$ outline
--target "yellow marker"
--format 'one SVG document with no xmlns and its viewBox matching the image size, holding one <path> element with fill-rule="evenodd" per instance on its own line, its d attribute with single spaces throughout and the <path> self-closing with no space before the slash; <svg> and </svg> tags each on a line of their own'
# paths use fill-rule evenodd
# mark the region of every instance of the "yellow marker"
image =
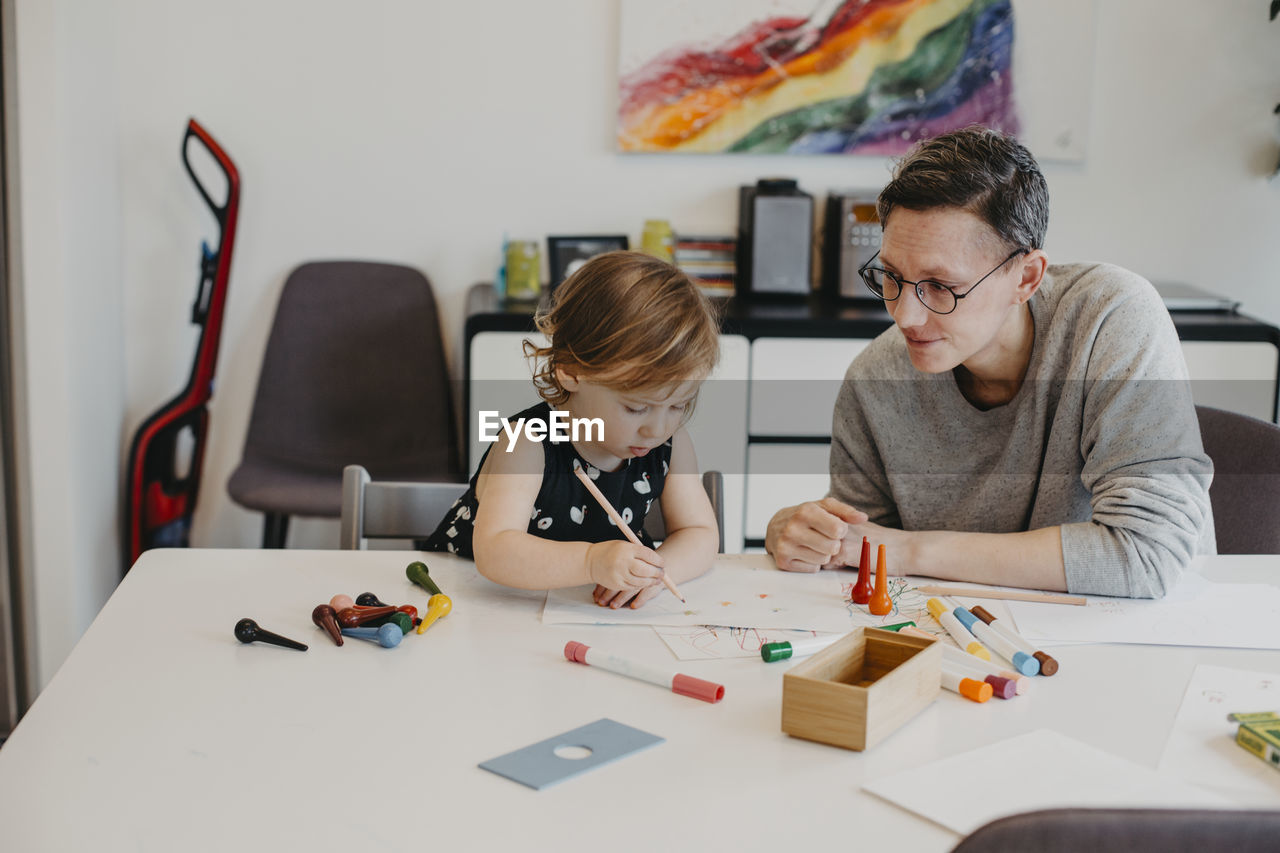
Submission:
<svg viewBox="0 0 1280 853">
<path fill-rule="evenodd" d="M 960 647 L 970 654 L 985 661 L 991 661 L 991 656 L 988 650 L 979 642 L 975 639 L 954 614 L 937 598 L 929 598 L 926 605 L 930 613 L 948 632 Z"/>
<path fill-rule="evenodd" d="M 415 632 L 422 635 L 433 622 L 451 612 L 452 604 L 451 599 L 442 593 L 438 593 L 429 598 L 426 613 L 417 628 Z"/>
</svg>

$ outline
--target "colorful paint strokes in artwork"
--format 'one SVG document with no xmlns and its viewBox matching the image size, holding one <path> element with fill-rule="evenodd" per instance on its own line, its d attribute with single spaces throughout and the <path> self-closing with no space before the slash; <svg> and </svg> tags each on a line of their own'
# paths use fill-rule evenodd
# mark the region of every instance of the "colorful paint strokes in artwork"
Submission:
<svg viewBox="0 0 1280 853">
<path fill-rule="evenodd" d="M 1019 129 L 1012 74 L 1014 19 L 1010 0 L 828 0 L 807 16 L 770 15 L 753 21 L 732 35 L 693 47 L 678 45 L 680 27 L 672 26 L 672 46 L 621 75 L 617 141 L 622 151 L 897 155 L 917 140 L 975 123 L 1016 134 Z M 669 11 L 673 4 L 647 2 L 645 8 Z"/>
</svg>

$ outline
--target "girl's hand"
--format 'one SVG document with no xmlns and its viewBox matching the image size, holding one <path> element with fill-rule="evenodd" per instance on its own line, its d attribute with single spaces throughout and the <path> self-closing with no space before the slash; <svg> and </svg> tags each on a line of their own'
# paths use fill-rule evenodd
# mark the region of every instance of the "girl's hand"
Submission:
<svg viewBox="0 0 1280 853">
<path fill-rule="evenodd" d="M 616 607 L 640 591 L 661 583 L 663 559 L 655 550 L 618 540 L 592 544 L 589 548 L 586 561 L 590 579 L 604 589 L 626 594 L 624 598 L 611 605 Z M 611 595 L 611 601 L 618 597 Z"/>
<path fill-rule="evenodd" d="M 660 583 L 644 588 L 638 592 L 613 590 L 597 585 L 593 593 L 593 599 L 598 605 L 615 609 L 625 606 L 636 610 L 649 600 L 662 593 L 663 588 Z"/>
</svg>

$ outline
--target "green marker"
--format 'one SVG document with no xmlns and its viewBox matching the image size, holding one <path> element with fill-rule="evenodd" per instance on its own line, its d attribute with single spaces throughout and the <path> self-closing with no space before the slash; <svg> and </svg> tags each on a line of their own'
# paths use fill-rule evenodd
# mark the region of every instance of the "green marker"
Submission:
<svg viewBox="0 0 1280 853">
<path fill-rule="evenodd" d="M 414 561 L 407 566 L 406 573 L 407 578 L 412 582 L 420 586 L 433 595 L 442 594 L 440 589 L 430 577 L 428 568 L 425 563 L 418 561 Z"/>
<path fill-rule="evenodd" d="M 898 623 L 891 625 L 879 626 L 881 630 L 884 630 L 897 632 L 906 627 L 917 627 L 913 621 L 906 621 L 904 622 Z"/>
<path fill-rule="evenodd" d="M 840 636 L 815 637 L 789 642 L 780 642 L 766 643 L 761 646 L 761 657 L 766 662 L 775 662 L 791 658 L 809 655 L 817 652 L 835 642 Z"/>
</svg>

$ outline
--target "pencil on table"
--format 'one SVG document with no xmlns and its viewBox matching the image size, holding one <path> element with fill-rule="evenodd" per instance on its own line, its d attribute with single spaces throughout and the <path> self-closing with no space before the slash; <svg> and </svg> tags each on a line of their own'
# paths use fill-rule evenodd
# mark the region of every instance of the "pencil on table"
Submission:
<svg viewBox="0 0 1280 853">
<path fill-rule="evenodd" d="M 587 475 L 584 469 L 579 466 L 575 466 L 574 473 L 630 542 L 638 546 L 645 547 L 630 527 Z M 687 603 L 672 580 L 663 572 L 662 581 L 671 593 L 682 601 Z"/>
<path fill-rule="evenodd" d="M 1087 605 L 1087 599 L 1082 596 L 1055 593 L 1033 592 L 1022 592 L 1009 590 L 974 587 L 958 587 L 934 585 L 921 585 L 916 590 L 927 595 L 938 595 L 964 597 L 1064 604 L 1082 606 Z"/>
</svg>

